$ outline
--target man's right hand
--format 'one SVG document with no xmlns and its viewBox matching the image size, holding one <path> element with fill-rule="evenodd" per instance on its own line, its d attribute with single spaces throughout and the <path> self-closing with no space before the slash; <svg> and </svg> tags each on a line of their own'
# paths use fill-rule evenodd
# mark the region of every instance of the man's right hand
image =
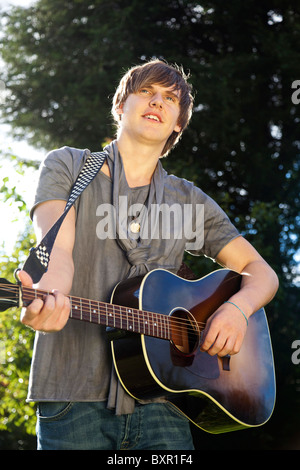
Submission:
<svg viewBox="0 0 300 470">
<path fill-rule="evenodd" d="M 45 296 L 44 300 L 38 299 L 33 300 L 28 307 L 22 308 L 21 315 L 21 322 L 26 325 L 37 331 L 47 332 L 47 333 L 60 331 L 64 327 L 68 320 L 70 311 L 70 303 L 68 297 L 56 290 L 52 290 L 51 294 Z M 33 283 L 31 278 L 27 272 L 20 270 L 18 274 L 19 279 L 24 287 L 32 287 Z"/>
</svg>

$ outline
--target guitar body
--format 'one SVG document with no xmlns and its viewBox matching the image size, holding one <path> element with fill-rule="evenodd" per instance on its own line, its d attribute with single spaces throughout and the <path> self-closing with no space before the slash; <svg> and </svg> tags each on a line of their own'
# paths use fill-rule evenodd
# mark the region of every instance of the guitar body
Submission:
<svg viewBox="0 0 300 470">
<path fill-rule="evenodd" d="M 183 412 L 196 425 L 207 432 L 218 433 L 262 425 L 270 418 L 275 404 L 275 379 L 273 357 L 269 331 L 264 309 L 260 309 L 250 317 L 247 332 L 240 352 L 232 357 L 219 358 L 200 351 L 198 343 L 185 349 L 175 346 L 172 341 L 128 332 L 117 332 L 112 337 L 112 349 L 114 364 L 120 381 L 129 394 L 139 400 L 160 397 L 165 397 Z M 177 317 L 181 319 L 185 312 L 191 325 L 204 323 L 217 308 L 240 289 L 241 275 L 225 269 L 220 269 L 197 281 L 188 281 L 162 269 L 156 269 L 143 277 L 131 279 L 118 284 L 113 293 L 111 303 Z M 196 336 L 196 332 L 192 337 L 192 343 Z"/>
</svg>

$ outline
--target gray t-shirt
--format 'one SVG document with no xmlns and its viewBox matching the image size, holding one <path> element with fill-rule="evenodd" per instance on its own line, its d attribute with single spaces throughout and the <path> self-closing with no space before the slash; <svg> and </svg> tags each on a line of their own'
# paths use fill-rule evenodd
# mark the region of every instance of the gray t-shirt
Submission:
<svg viewBox="0 0 300 470">
<path fill-rule="evenodd" d="M 112 364 L 110 345 L 106 337 L 105 327 L 70 319 L 62 331 L 50 334 L 36 333 L 31 369 L 28 396 L 28 401 L 102 401 L 107 399 L 110 391 Z M 76 234 L 73 254 L 75 269 L 71 295 L 100 301 L 109 302 L 114 286 L 128 275 L 131 266 L 124 252 L 114 237 L 104 237 L 98 232 L 105 225 L 101 223 L 101 207 L 112 204 L 112 180 L 100 171 L 94 180 L 84 191 L 75 205 L 76 213 Z M 163 203 L 169 205 L 178 204 L 182 207 L 194 206 L 204 207 L 204 231 L 199 237 L 203 242 L 193 245 L 184 236 L 155 238 L 151 239 L 151 250 L 159 250 L 158 262 L 148 267 L 152 269 L 160 267 L 176 272 L 180 268 L 185 249 L 196 255 L 206 255 L 214 260 L 222 248 L 239 234 L 226 215 L 215 202 L 192 183 L 164 172 L 164 182 Z M 90 151 L 66 147 L 48 153 L 42 164 L 32 213 L 37 205 L 48 200 L 67 200 L 71 187 Z M 145 202 L 149 188 L 145 187 L 129 189 L 130 204 Z M 109 162 L 110 169 L 114 163 Z M 193 228 L 197 227 L 193 221 Z"/>
</svg>

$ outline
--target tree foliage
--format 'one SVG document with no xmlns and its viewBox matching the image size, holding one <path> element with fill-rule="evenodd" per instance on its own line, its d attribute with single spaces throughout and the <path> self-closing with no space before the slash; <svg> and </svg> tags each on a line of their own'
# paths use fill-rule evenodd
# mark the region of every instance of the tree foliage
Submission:
<svg viewBox="0 0 300 470">
<path fill-rule="evenodd" d="M 300 77 L 299 51 L 300 47 L 300 17 L 297 0 L 225 1 L 219 0 L 203 1 L 167 0 L 155 3 L 144 0 L 38 0 L 34 6 L 26 9 L 16 8 L 2 16 L 3 33 L 0 51 L 6 65 L 1 77 L 9 92 L 2 118 L 14 127 L 16 137 L 24 136 L 35 145 L 50 148 L 65 145 L 98 150 L 105 139 L 114 135 L 110 109 L 112 95 L 121 75 L 131 66 L 155 56 L 180 64 L 190 73 L 195 92 L 195 111 L 190 125 L 179 144 L 163 163 L 168 170 L 195 182 L 221 205 L 241 231 L 275 269 L 281 281 L 280 291 L 268 309 L 281 396 L 284 386 L 299 404 L 299 396 L 293 395 L 299 375 L 298 369 L 290 362 L 290 345 L 299 333 L 296 314 L 299 303 L 295 282 L 298 273 L 295 257 L 299 249 L 299 145 L 298 130 L 300 106 L 292 102 L 292 82 Z M 188 257 L 188 261 L 199 275 L 210 269 L 206 261 Z M 279 410 L 274 419 L 282 422 Z"/>
<path fill-rule="evenodd" d="M 6 448 L 19 449 L 26 448 L 30 440 L 29 436 L 34 434 L 34 425 L 35 405 L 25 403 L 28 385 L 29 369 L 34 336 L 34 332 L 20 323 L 20 311 L 16 307 L 0 313 L 0 398 L 1 402 L 0 413 L 0 450 L 2 447 L 2 437 L 6 436 L 3 444 Z M 28 210 L 24 199 L 16 187 L 16 174 L 24 178 L 24 173 L 37 165 L 33 162 L 25 162 L 12 155 L 2 155 L 2 161 L 9 161 L 15 172 L 14 182 L 7 176 L 2 176 L 0 203 L 4 203 L 17 210 L 24 221 L 24 228 L 12 252 L 6 252 L 4 244 L 0 251 L 0 277 L 15 283 L 14 272 L 24 262 L 31 246 L 36 242 L 29 219 Z M 10 431 L 15 439 L 9 438 L 3 431 Z M 2 164 L 0 168 L 2 174 Z"/>
</svg>

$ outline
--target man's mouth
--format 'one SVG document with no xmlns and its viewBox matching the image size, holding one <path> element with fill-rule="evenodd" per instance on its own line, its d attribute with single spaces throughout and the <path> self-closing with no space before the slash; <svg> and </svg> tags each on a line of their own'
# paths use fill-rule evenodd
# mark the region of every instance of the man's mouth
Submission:
<svg viewBox="0 0 300 470">
<path fill-rule="evenodd" d="M 152 114 L 148 113 L 150 114 L 145 114 L 143 117 L 149 120 L 152 120 L 158 122 L 162 122 L 159 116 Z"/>
</svg>

